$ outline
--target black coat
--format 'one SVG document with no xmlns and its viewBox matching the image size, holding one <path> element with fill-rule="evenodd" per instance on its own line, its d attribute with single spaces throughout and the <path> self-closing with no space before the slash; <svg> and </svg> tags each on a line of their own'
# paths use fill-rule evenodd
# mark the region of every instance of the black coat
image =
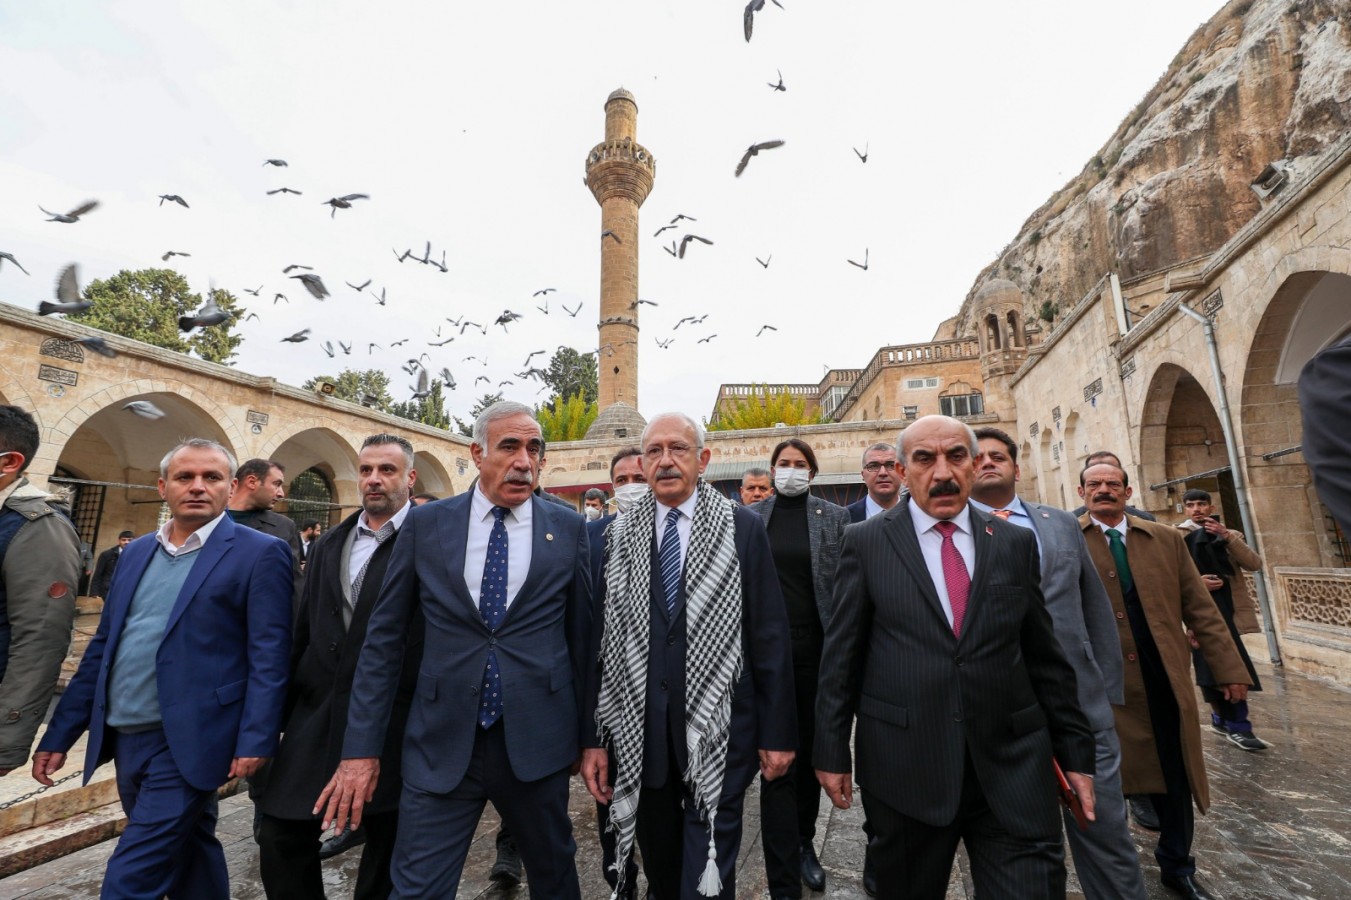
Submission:
<svg viewBox="0 0 1351 900">
<path fill-rule="evenodd" d="M 293 612 L 297 611 L 300 603 L 302 586 L 303 571 L 300 565 L 302 558 L 301 543 L 297 526 L 291 518 L 271 510 L 263 510 L 249 522 L 249 526 L 260 532 L 274 536 L 286 542 L 291 549 L 294 590 L 293 597 Z"/>
<path fill-rule="evenodd" d="M 121 547 L 115 545 L 102 552 L 99 556 L 90 586 L 90 595 L 97 597 L 105 597 L 119 559 Z"/>
<path fill-rule="evenodd" d="M 268 785 L 258 804 L 267 815 L 296 820 L 310 819 L 315 802 L 340 762 L 353 678 L 372 609 L 376 603 L 396 538 L 379 546 L 372 557 L 349 626 L 344 628 L 341 562 L 344 546 L 360 515 L 359 511 L 312 543 L 300 611 L 294 632 L 291 671 L 283 740 L 270 769 Z M 376 794 L 366 811 L 379 813 L 396 809 L 402 782 L 400 762 L 403 736 L 422 654 L 423 622 L 419 613 L 410 629 L 398 689 L 381 760 Z"/>
</svg>

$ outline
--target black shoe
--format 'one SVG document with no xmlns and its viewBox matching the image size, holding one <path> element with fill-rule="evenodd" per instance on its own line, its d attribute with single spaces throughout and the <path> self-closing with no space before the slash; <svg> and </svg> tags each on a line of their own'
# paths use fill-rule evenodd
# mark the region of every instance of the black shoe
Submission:
<svg viewBox="0 0 1351 900">
<path fill-rule="evenodd" d="M 1188 900 L 1213 900 L 1213 896 L 1197 883 L 1192 875 L 1178 876 L 1162 875 L 1160 880 L 1163 885 Z"/>
<path fill-rule="evenodd" d="M 1250 732 L 1241 732 L 1231 731 L 1227 733 L 1227 741 L 1241 749 L 1250 752 L 1256 752 L 1265 750 L 1269 748 L 1269 744 L 1258 738 Z"/>
<path fill-rule="evenodd" d="M 355 847 L 365 843 L 366 839 L 364 828 L 352 829 L 349 822 L 344 831 L 327 839 L 322 845 L 319 852 L 319 860 L 326 860 Z"/>
<path fill-rule="evenodd" d="M 800 856 L 801 862 L 801 879 L 804 886 L 815 892 L 825 891 L 825 874 L 813 847 L 811 840 L 803 840 L 801 844 Z"/>
<path fill-rule="evenodd" d="M 1159 832 L 1161 828 L 1156 810 L 1147 796 L 1132 797 L 1128 800 L 1131 816 L 1139 827 L 1155 832 Z"/>
<path fill-rule="evenodd" d="M 866 893 L 869 897 L 873 897 L 877 896 L 877 877 L 871 853 L 871 845 L 869 844 L 865 850 L 865 856 L 862 879 L 863 887 Z"/>
<path fill-rule="evenodd" d="M 522 878 L 522 865 L 518 849 L 514 839 L 503 840 L 499 838 L 497 842 L 497 859 L 490 873 L 490 880 L 509 887 L 518 885 Z"/>
</svg>

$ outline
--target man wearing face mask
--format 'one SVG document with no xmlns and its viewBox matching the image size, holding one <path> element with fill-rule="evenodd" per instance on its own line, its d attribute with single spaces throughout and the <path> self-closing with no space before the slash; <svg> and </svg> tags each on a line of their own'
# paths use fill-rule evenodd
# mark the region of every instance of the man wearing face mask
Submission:
<svg viewBox="0 0 1351 900">
<path fill-rule="evenodd" d="M 584 504 L 582 512 L 589 523 L 601 519 L 604 515 L 604 508 L 607 500 L 605 492 L 597 488 L 589 488 L 584 495 Z"/>
<path fill-rule="evenodd" d="M 845 526 L 851 523 L 847 509 L 810 495 L 807 490 L 819 467 L 813 450 L 805 441 L 793 437 L 777 445 L 770 458 L 775 494 L 750 507 L 764 518 L 789 622 L 797 707 L 798 757 L 784 778 L 761 781 L 762 836 L 769 889 L 773 898 L 801 898 L 803 886 L 818 892 L 825 889 L 825 876 L 813 844 L 821 791 L 815 777 L 811 751 L 815 736 L 815 703 L 824 636 L 832 608 L 832 588 Z"/>
</svg>

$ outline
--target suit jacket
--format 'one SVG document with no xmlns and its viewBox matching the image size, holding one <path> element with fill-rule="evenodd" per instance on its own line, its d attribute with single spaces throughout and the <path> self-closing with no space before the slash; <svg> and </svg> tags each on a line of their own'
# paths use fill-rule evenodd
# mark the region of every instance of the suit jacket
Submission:
<svg viewBox="0 0 1351 900">
<path fill-rule="evenodd" d="M 1351 337 L 1319 352 L 1303 368 L 1298 383 L 1298 394 L 1303 426 L 1302 447 L 1319 499 L 1345 531 L 1351 534 L 1351 455 L 1347 454 L 1344 423 L 1351 419 Z"/>
<path fill-rule="evenodd" d="M 547 501 L 531 497 L 533 539 L 529 572 L 496 633 L 488 630 L 464 580 L 464 566 L 472 491 L 410 510 L 394 548 L 379 599 L 370 618 L 353 685 L 343 758 L 379 757 L 384 749 L 410 628 L 419 609 L 425 620 L 424 651 L 404 737 L 402 762 L 404 782 L 428 792 L 447 793 L 460 783 L 468 766 L 478 728 L 479 692 L 490 647 L 496 652 L 503 692 L 505 737 L 511 769 L 519 780 L 533 782 L 578 760 L 581 700 L 590 658 L 591 604 L 589 553 L 583 516 Z"/>
<path fill-rule="evenodd" d="M 1248 673 L 1222 615 L 1205 586 L 1178 529 L 1127 515 L 1126 551 L 1133 581 L 1132 593 L 1139 599 L 1164 666 L 1181 718 L 1182 753 L 1194 799 L 1203 812 L 1209 803 L 1189 642 L 1182 625 L 1194 631 L 1203 654 L 1219 684 L 1250 683 Z M 1110 598 L 1118 624 L 1118 634 L 1124 658 L 1124 704 L 1113 708 L 1121 745 L 1123 794 L 1166 792 L 1149 712 L 1144 679 L 1137 657 L 1137 648 L 1125 606 L 1126 600 L 1106 538 L 1087 514 L 1078 520 L 1095 565 Z"/>
<path fill-rule="evenodd" d="M 258 802 L 263 812 L 284 819 L 309 820 L 315 801 L 340 762 L 353 679 L 371 613 L 376 604 L 397 538 L 381 543 L 372 556 L 351 614 L 351 626 L 344 627 L 343 611 L 347 574 L 343 569 L 344 548 L 361 515 L 360 510 L 310 544 L 307 572 L 291 655 L 291 674 L 283 738 L 270 772 L 268 786 Z M 386 739 L 380 757 L 380 775 L 374 797 L 365 807 L 373 813 L 396 810 L 401 788 L 401 746 L 422 655 L 423 625 L 420 612 L 413 613 Z"/>
<path fill-rule="evenodd" d="M 99 555 L 90 588 L 92 596 L 104 598 L 109 587 L 119 559 L 121 547 L 115 545 L 105 550 Z"/>
<path fill-rule="evenodd" d="M 603 571 L 605 543 L 604 538 L 606 530 L 616 517 L 612 514 L 603 516 L 599 519 L 587 522 L 586 528 L 590 553 L 590 575 L 593 594 L 599 602 L 603 580 Z"/>
<path fill-rule="evenodd" d="M 282 722 L 291 636 L 291 560 L 285 544 L 276 538 L 237 525 L 226 515 L 201 549 L 173 606 L 156 657 L 157 685 L 166 741 L 184 780 L 198 790 L 213 790 L 226 781 L 233 757 L 271 757 L 275 752 Z M 114 757 L 105 720 L 108 678 L 135 591 L 159 545 L 153 532 L 126 546 L 98 627 L 38 749 L 66 753 L 85 729 L 89 732 L 85 771 L 86 784 L 97 766 Z"/>
<path fill-rule="evenodd" d="M 1040 588 L 1040 568 L 1035 540 L 1030 531 L 970 508 L 975 549 L 974 572 L 961 638 L 953 634 L 926 566 L 907 503 L 846 530 L 837 581 L 835 612 L 826 636 L 817 704 L 816 767 L 826 772 L 851 772 L 850 734 L 856 716 L 857 781 L 874 796 L 901 813 L 936 827 L 953 823 L 958 811 L 968 753 L 993 814 L 1008 832 L 1021 837 L 1040 837 L 1061 831 L 1052 766 L 1052 752 L 1067 771 L 1094 773 L 1095 741 L 1078 703 L 1075 675 L 1058 642 Z"/>
<path fill-rule="evenodd" d="M 1089 554 L 1085 539 L 1076 519 L 1064 510 L 1023 500 L 1041 543 L 1041 589 L 1057 636 L 1067 659 L 1075 669 L 1079 704 L 1095 733 L 1115 726 L 1112 705 L 1123 703 L 1122 656 L 1116 621 L 1110 600 Z"/>
<path fill-rule="evenodd" d="M 833 606 L 833 590 L 844 528 L 850 524 L 848 509 L 810 495 L 807 499 L 807 519 L 812 567 L 813 584 L 817 609 L 823 628 L 828 625 Z M 771 495 L 765 499 L 754 504 L 750 508 L 759 513 L 767 528 L 775 506 L 776 495 Z"/>
<path fill-rule="evenodd" d="M 849 519 L 851 524 L 863 522 L 867 520 L 867 494 L 863 498 L 850 504 L 845 507 L 849 514 Z"/>
<path fill-rule="evenodd" d="M 300 565 L 302 558 L 300 536 L 295 522 L 290 518 L 270 510 L 262 510 L 253 521 L 252 528 L 263 533 L 276 537 L 286 542 L 290 549 L 292 558 L 293 598 L 293 608 L 298 611 L 303 581 L 303 571 Z"/>
</svg>

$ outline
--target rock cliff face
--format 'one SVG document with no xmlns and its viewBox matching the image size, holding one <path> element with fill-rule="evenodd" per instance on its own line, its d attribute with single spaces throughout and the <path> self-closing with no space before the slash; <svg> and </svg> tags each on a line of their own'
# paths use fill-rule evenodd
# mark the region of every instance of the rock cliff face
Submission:
<svg viewBox="0 0 1351 900">
<path fill-rule="evenodd" d="M 978 330 L 970 314 L 974 295 L 990 280 L 1003 277 L 1017 284 L 1025 294 L 1028 322 L 1035 322 L 1043 306 L 1069 308 L 1109 270 L 1126 279 L 1174 265 L 1217 249 L 1262 207 L 1249 185 L 1269 163 L 1285 159 L 1295 173 L 1308 169 L 1328 146 L 1344 135 L 1351 117 L 1351 5 L 1331 0 L 1233 0 L 1190 38 L 1161 78 L 1079 175 L 1032 214 L 1000 257 L 977 276 L 958 317 L 956 332 L 973 335 Z"/>
</svg>

